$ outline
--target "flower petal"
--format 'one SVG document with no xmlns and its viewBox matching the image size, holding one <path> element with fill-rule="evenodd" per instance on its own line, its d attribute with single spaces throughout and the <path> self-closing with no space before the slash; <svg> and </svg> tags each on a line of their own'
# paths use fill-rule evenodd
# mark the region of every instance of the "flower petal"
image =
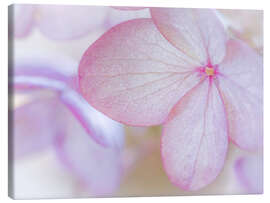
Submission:
<svg viewBox="0 0 270 203">
<path fill-rule="evenodd" d="M 210 61 L 212 65 L 218 64 L 224 58 L 226 51 L 226 46 L 227 36 L 225 32 L 224 28 L 222 24 L 217 17 L 214 10 L 208 9 L 164 8 L 151 8 L 150 10 L 153 19 L 156 25 L 165 38 L 169 41 L 182 52 L 198 61 L 203 65 L 207 65 Z"/>
<path fill-rule="evenodd" d="M 263 141 L 263 70 L 262 57 L 253 50 L 243 43 L 235 40 L 228 41 L 227 55 L 223 62 L 219 67 L 221 75 L 219 82 L 220 90 L 221 90 L 227 113 L 229 125 L 229 134 L 231 139 L 240 147 L 247 150 L 255 150 L 262 147 Z"/>
<path fill-rule="evenodd" d="M 148 7 L 132 7 L 118 6 L 112 6 L 110 7 L 115 9 L 122 10 L 139 10 L 147 8 Z"/>
<path fill-rule="evenodd" d="M 68 91 L 64 91 L 60 96 L 61 101 L 62 101 L 79 121 L 86 131 L 98 144 L 108 147 L 112 147 L 121 148 L 124 143 L 124 133 L 123 126 L 119 123 L 109 118 L 93 108 L 89 104 L 82 96 L 75 91 L 72 90 Z"/>
<path fill-rule="evenodd" d="M 118 148 L 107 148 L 99 145 L 89 138 L 85 130 L 74 116 L 59 101 L 55 96 L 53 98 L 45 100 L 41 99 L 17 109 L 14 114 L 15 121 L 14 122 L 14 144 L 13 148 L 15 153 L 15 157 L 20 157 L 32 154 L 45 148 L 51 145 L 55 146 L 56 152 L 60 159 L 61 163 L 65 165 L 79 180 L 83 184 L 89 188 L 94 195 L 103 195 L 108 194 L 114 191 L 118 185 L 120 180 L 121 170 L 120 154 L 121 150 Z M 115 127 L 107 124 L 111 123 L 103 120 L 103 115 L 99 114 L 100 115 L 95 114 L 96 122 L 92 124 L 101 126 L 111 135 L 114 133 L 118 134 L 123 132 L 113 128 Z"/>
<path fill-rule="evenodd" d="M 208 80 L 200 84 L 184 96 L 174 108 L 167 121 L 164 126 L 161 147 L 164 167 L 172 183 L 185 190 L 197 190 L 214 181 L 222 169 L 223 167 L 227 151 L 228 143 L 227 125 L 224 107 L 221 98 L 215 85 L 209 83 Z"/>
<path fill-rule="evenodd" d="M 50 99 L 44 100 L 37 100 L 19 107 L 12 112 L 12 121 L 13 129 L 11 129 L 11 135 L 10 139 L 12 143 L 12 146 L 14 154 L 14 158 L 20 158 L 24 157 L 28 155 L 33 155 L 37 152 L 41 151 L 53 144 L 53 140 L 58 128 L 57 122 L 52 122 L 53 119 L 58 110 L 57 105 L 54 100 Z"/>
<path fill-rule="evenodd" d="M 125 10 L 113 9 L 109 9 L 108 11 L 108 15 L 106 21 L 106 29 L 110 29 L 112 27 L 116 25 L 132 19 L 143 18 L 151 18 L 150 14 L 149 9 L 131 10 Z"/>
<path fill-rule="evenodd" d="M 121 169 L 120 154 L 120 150 L 113 148 L 106 148 L 99 145 L 92 141 L 88 136 L 86 132 L 76 120 L 74 120 L 74 117 L 70 116 L 70 112 L 65 112 L 67 113 L 65 117 L 66 122 L 64 134 L 58 137 L 55 141 L 55 147 L 56 153 L 62 163 L 62 164 L 69 169 L 71 173 L 77 177 L 82 185 L 87 188 L 88 191 L 95 196 L 102 196 L 111 194 L 118 186 L 120 182 Z M 107 123 L 100 123 L 105 129 L 106 127 L 111 134 L 118 132 L 111 126 L 107 126 Z M 100 121 L 100 119 L 97 115 L 96 119 Z M 101 120 L 104 118 L 101 116 Z"/>
<path fill-rule="evenodd" d="M 248 193 L 253 194 L 262 194 L 263 192 L 263 160 L 262 156 L 252 156 L 248 157 L 242 157 L 238 159 L 235 163 L 235 171 L 238 179 L 241 184 L 246 190 Z"/>
<path fill-rule="evenodd" d="M 81 60 L 79 68 L 79 79 L 81 92 L 86 99 L 92 106 L 115 120 L 132 125 L 143 125 L 141 126 L 153 125 L 162 123 L 167 116 L 174 104 L 191 88 L 200 80 L 193 72 L 197 64 L 181 53 L 167 42 L 160 34 L 150 19 L 136 19 L 125 22 L 114 27 L 88 48 Z"/>
<path fill-rule="evenodd" d="M 12 18 L 12 25 L 11 25 L 13 30 L 12 31 L 14 34 L 14 36 L 20 38 L 25 37 L 31 32 L 33 25 L 34 21 L 33 14 L 34 16 L 35 7 L 31 5 L 15 4 L 17 5 L 13 5 L 12 8 L 13 9 L 11 14 L 13 15 Z"/>
<path fill-rule="evenodd" d="M 221 10 L 219 10 L 220 14 L 226 22 L 228 28 L 232 33 L 236 37 L 244 41 L 250 45 L 251 47 L 255 48 L 262 53 L 263 51 L 263 11 L 261 10 L 248 10 L 238 9 L 240 10 L 232 9 L 234 10 L 227 9 Z M 237 14 L 237 18 L 235 17 Z"/>
<path fill-rule="evenodd" d="M 70 6 L 58 5 L 42 5 L 38 7 L 38 12 L 39 18 L 38 16 L 37 24 L 39 27 L 40 31 L 48 37 L 52 39 L 61 40 L 65 40 L 77 38 L 83 36 L 87 34 L 91 31 L 103 25 L 105 19 L 107 14 L 107 7 L 97 6 L 74 6 L 68 5 Z"/>
<path fill-rule="evenodd" d="M 28 54 L 21 53 L 15 54 L 13 63 L 11 64 L 10 71 L 9 79 L 12 84 L 17 89 L 25 90 L 33 88 L 46 88 L 51 89 L 55 91 L 60 91 L 64 90 L 72 78 L 76 73 L 77 67 L 77 63 L 70 58 L 56 53 L 49 53 L 46 51 L 36 51 L 34 54 L 33 51 L 24 51 Z"/>
<path fill-rule="evenodd" d="M 15 67 L 15 74 L 11 80 L 16 90 L 27 90 L 35 88 L 42 88 L 51 90 L 57 93 L 62 103 L 66 105 L 66 106 L 80 122 L 90 136 L 98 143 L 105 146 L 117 147 L 118 148 L 123 146 L 124 136 L 122 125 L 110 119 L 94 109 L 93 109 L 77 91 L 78 87 L 78 82 L 72 73 L 68 71 L 68 66 L 73 67 L 72 61 L 67 59 L 62 61 L 59 55 L 57 64 L 53 58 L 46 57 L 44 58 L 33 57 L 32 63 L 27 60 L 16 60 Z M 59 67 L 63 67 L 62 71 Z M 107 127 L 103 128 L 105 124 Z"/>
</svg>

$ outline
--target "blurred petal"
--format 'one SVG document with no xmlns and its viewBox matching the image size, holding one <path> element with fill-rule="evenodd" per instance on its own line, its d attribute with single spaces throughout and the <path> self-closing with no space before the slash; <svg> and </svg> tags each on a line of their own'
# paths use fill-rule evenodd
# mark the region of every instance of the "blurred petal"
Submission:
<svg viewBox="0 0 270 203">
<path fill-rule="evenodd" d="M 34 13 L 35 7 L 31 5 L 16 4 L 14 5 L 13 6 L 13 25 L 12 25 L 14 30 L 13 30 L 15 38 L 16 37 L 20 37 L 18 38 L 26 37 L 30 32 L 33 26 L 34 20 Z"/>
<path fill-rule="evenodd" d="M 79 179 L 82 184 L 86 184 L 95 195 L 102 195 L 112 193 L 119 183 L 121 171 L 120 154 L 120 150 L 115 148 L 106 148 L 99 145 L 92 141 L 88 136 L 85 130 L 72 114 L 54 97 L 54 98 L 46 100 L 39 100 L 24 106 L 15 111 L 14 115 L 15 119 L 14 148 L 16 158 L 34 153 L 54 144 L 56 152 L 59 157 L 61 162 Z M 123 132 L 109 125 L 111 121 L 104 121 L 102 114 L 95 114 L 97 120 L 93 124 L 107 129 L 107 132 L 111 134 L 115 133 L 120 134 Z"/>
<path fill-rule="evenodd" d="M 197 190 L 214 181 L 223 168 L 224 163 L 227 151 L 228 142 L 227 125 L 224 107 L 216 86 L 209 83 L 208 79 L 185 95 L 174 108 L 169 116 L 168 120 L 164 126 L 161 147 L 164 167 L 172 183 L 185 190 Z"/>
<path fill-rule="evenodd" d="M 48 37 L 52 39 L 59 39 L 64 40 L 77 38 L 83 36 L 103 25 L 105 19 L 107 14 L 107 7 L 97 6 L 74 6 L 68 5 L 70 6 L 58 5 L 42 5 L 38 7 L 38 17 L 37 24 L 39 27 L 40 31 Z"/>
<path fill-rule="evenodd" d="M 147 8 L 148 7 L 132 7 L 118 6 L 112 6 L 110 7 L 115 9 L 122 10 L 139 10 Z"/>
<path fill-rule="evenodd" d="M 69 80 L 69 78 L 64 76 L 54 69 L 50 69 L 52 68 L 50 67 L 43 68 L 42 65 L 39 70 L 35 67 L 35 69 L 29 66 L 26 68 L 21 68 L 16 72 L 12 82 L 13 82 L 14 87 L 19 90 L 25 90 L 35 88 L 45 88 L 60 92 L 61 91 L 65 90 L 66 86 L 66 84 Z"/>
<path fill-rule="evenodd" d="M 150 14 L 149 9 L 131 10 L 125 10 L 113 9 L 109 9 L 108 11 L 108 15 L 106 21 L 106 28 L 108 29 L 116 25 L 129 20 L 140 18 L 151 18 Z"/>
<path fill-rule="evenodd" d="M 227 26 L 230 31 L 234 34 L 234 36 L 246 42 L 251 46 L 257 49 L 262 52 L 263 50 L 263 11 L 261 10 L 242 10 L 244 9 L 239 10 L 233 9 L 234 10 L 226 9 L 222 9 L 218 11 L 222 14 L 221 15 L 226 21 Z M 235 17 L 237 14 L 237 18 Z"/>
<path fill-rule="evenodd" d="M 196 66 L 198 65 L 177 50 L 166 41 L 160 34 L 150 19 L 136 19 L 118 25 L 112 28 L 93 44 L 91 45 L 82 57 L 79 68 L 79 79 L 81 92 L 86 99 L 92 106 L 115 120 L 132 125 L 140 125 L 144 126 L 161 124 L 164 121 L 171 109 L 183 95 L 199 81 L 199 77 L 193 73 Z"/>
<path fill-rule="evenodd" d="M 203 9 L 159 8 L 151 8 L 150 11 L 155 24 L 163 35 L 169 41 L 177 48 L 183 53 L 194 59 L 198 61 L 203 65 L 207 65 L 210 61 L 212 65 L 219 64 L 224 57 L 226 52 L 226 46 L 227 36 L 225 32 L 224 28 L 222 24 L 217 17 L 214 10 L 208 9 Z"/>
<path fill-rule="evenodd" d="M 74 80 L 74 76 L 64 69 L 62 71 L 59 66 L 72 65 L 67 63 L 69 61 L 67 60 L 61 65 L 60 55 L 59 57 L 58 64 L 53 62 L 54 60 L 45 61 L 40 58 L 39 63 L 34 63 L 29 62 L 21 63 L 17 62 L 15 66 L 15 74 L 13 80 L 14 85 L 15 89 L 24 90 L 35 88 L 42 88 L 49 89 L 58 93 L 59 98 L 68 108 L 80 122 L 85 129 L 88 134 L 98 143 L 105 146 L 121 147 L 123 143 L 124 137 L 122 126 L 118 123 L 106 117 L 92 108 L 76 90 L 78 84 Z M 106 128 L 103 126 L 106 125 Z"/>
<path fill-rule="evenodd" d="M 262 147 L 263 141 L 263 70 L 262 57 L 253 50 L 243 43 L 235 40 L 228 41 L 227 56 L 219 67 L 219 71 L 221 72 L 221 76 L 219 82 L 220 89 L 222 93 L 227 113 L 229 125 L 229 134 L 234 143 L 235 143 L 242 148 L 248 150 L 255 150 Z"/>
<path fill-rule="evenodd" d="M 120 150 L 113 148 L 106 148 L 99 145 L 94 142 L 89 138 L 84 130 L 76 120 L 69 115 L 69 112 L 66 112 L 67 114 L 63 116 L 67 122 L 66 122 L 64 134 L 61 136 L 57 137 L 55 144 L 55 149 L 58 156 L 61 162 L 69 169 L 71 173 L 77 177 L 82 185 L 88 188 L 89 191 L 95 196 L 99 196 L 108 195 L 112 193 L 118 186 L 120 182 L 121 169 L 120 156 Z M 119 133 L 111 126 L 107 126 L 107 123 L 99 123 L 105 128 L 109 131 L 112 136 L 114 132 L 115 133 Z M 97 123 L 100 118 L 96 115 Z"/>
<path fill-rule="evenodd" d="M 263 192 L 263 157 L 261 156 L 250 156 L 248 157 L 242 157 L 238 159 L 235 163 L 235 170 L 238 180 L 247 191 L 248 193 L 255 194 L 262 194 Z"/>
<path fill-rule="evenodd" d="M 123 146 L 124 140 L 124 133 L 123 126 L 119 123 L 107 117 L 89 105 L 88 103 L 81 95 L 74 91 L 70 90 L 71 91 L 64 91 L 60 96 L 61 101 L 65 104 L 85 129 L 88 134 L 99 144 L 106 146 L 120 148 Z"/>
<path fill-rule="evenodd" d="M 13 142 L 14 157 L 19 158 L 24 157 L 28 155 L 32 155 L 49 147 L 53 142 L 54 137 L 58 129 L 58 123 L 54 121 L 54 116 L 58 111 L 57 104 L 54 100 L 50 99 L 44 100 L 38 100 L 22 106 L 14 110 L 12 115 L 13 117 L 13 129 L 11 129 L 11 134 Z"/>
<path fill-rule="evenodd" d="M 45 88 L 53 90 L 58 92 L 62 91 L 66 89 L 68 84 L 76 72 L 77 68 L 76 69 L 77 63 L 68 57 L 54 53 L 49 53 L 44 51 L 36 52 L 30 51 L 26 51 L 27 55 L 20 53 L 15 55 L 13 63 L 10 68 L 10 73 L 9 77 L 11 85 L 13 85 L 16 90 L 26 90 L 34 88 Z"/>
<path fill-rule="evenodd" d="M 59 54 L 59 52 L 50 50 L 51 51 L 40 49 L 33 50 L 26 47 L 25 49 L 19 49 L 14 52 L 13 60 L 9 67 L 12 74 L 14 71 L 14 75 L 48 75 L 46 76 L 58 79 L 63 78 L 61 79 L 68 78 L 74 76 L 77 72 L 78 66 L 77 62 L 71 58 L 65 55 Z"/>
</svg>

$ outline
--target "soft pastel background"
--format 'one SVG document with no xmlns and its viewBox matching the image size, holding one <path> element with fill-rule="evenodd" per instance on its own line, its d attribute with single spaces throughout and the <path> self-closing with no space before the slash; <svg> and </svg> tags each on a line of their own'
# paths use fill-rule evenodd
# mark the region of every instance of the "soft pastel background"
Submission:
<svg viewBox="0 0 270 203">
<path fill-rule="evenodd" d="M 125 126 L 126 139 L 123 154 L 123 162 L 127 165 L 128 169 L 123 175 L 120 186 L 111 196 L 139 196 L 184 195 L 217 194 L 245 194 L 249 192 L 240 182 L 237 177 L 234 169 L 235 161 L 244 156 L 252 157 L 261 155 L 244 152 L 230 144 L 227 158 L 223 171 L 213 183 L 206 187 L 196 192 L 185 192 L 170 183 L 168 178 L 163 169 L 160 153 L 160 145 L 161 127 L 141 128 Z M 17 198 L 50 198 L 87 197 L 94 196 L 78 183 L 78 182 L 58 161 L 54 154 L 52 149 L 49 148 L 41 152 L 14 161 L 14 193 Z M 120 22 L 130 19 L 140 17 L 150 17 L 147 9 L 135 11 L 125 11 L 113 9 L 108 7 L 103 9 L 105 18 L 105 23 L 97 26 L 85 36 L 76 39 L 68 40 L 56 40 L 50 39 L 40 32 L 36 27 L 24 38 L 15 38 L 13 49 L 14 53 L 22 56 L 29 56 L 33 51 L 52 52 L 58 52 L 71 58 L 78 62 L 86 49 L 107 30 L 112 26 Z M 219 10 L 220 14 L 229 32 L 234 36 L 244 40 L 261 54 L 263 54 L 262 18 L 262 11 Z M 13 95 L 14 105 L 14 109 L 32 100 L 35 95 L 18 94 Z M 45 91 L 40 94 L 51 94 Z M 19 20 L 14 23 L 20 23 Z"/>
</svg>

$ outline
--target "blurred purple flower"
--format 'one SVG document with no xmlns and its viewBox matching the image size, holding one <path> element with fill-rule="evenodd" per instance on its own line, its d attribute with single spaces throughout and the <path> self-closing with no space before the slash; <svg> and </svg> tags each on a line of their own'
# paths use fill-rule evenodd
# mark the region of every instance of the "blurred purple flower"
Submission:
<svg viewBox="0 0 270 203">
<path fill-rule="evenodd" d="M 110 194 L 119 186 L 122 170 L 121 153 L 124 140 L 124 134 L 122 125 L 106 117 L 92 108 L 80 95 L 76 90 L 76 77 L 74 77 L 71 70 L 76 64 L 58 56 L 53 58 L 48 53 L 39 58 L 31 56 L 31 60 L 25 60 L 15 59 L 14 70 L 13 83 L 15 90 L 26 92 L 36 89 L 48 89 L 54 92 L 53 96 L 46 96 L 46 98 L 39 98 L 14 110 L 14 151 L 15 159 L 27 156 L 52 146 L 58 156 L 60 161 L 79 181 L 83 185 L 95 196 Z"/>
</svg>

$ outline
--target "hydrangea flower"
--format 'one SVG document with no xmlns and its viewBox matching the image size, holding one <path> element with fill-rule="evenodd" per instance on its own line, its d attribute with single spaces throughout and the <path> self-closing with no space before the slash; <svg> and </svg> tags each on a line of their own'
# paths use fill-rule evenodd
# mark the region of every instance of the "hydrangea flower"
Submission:
<svg viewBox="0 0 270 203">
<path fill-rule="evenodd" d="M 51 91 L 54 95 L 43 97 L 39 97 L 30 103 L 22 105 L 14 110 L 14 131 L 13 135 L 14 145 L 14 158 L 16 159 L 35 154 L 52 146 L 59 160 L 78 180 L 93 196 L 101 196 L 111 194 L 119 186 L 121 178 L 123 165 L 121 158 L 121 153 L 124 140 L 124 133 L 122 125 L 110 119 L 94 109 L 88 104 L 76 90 L 77 86 L 76 79 L 72 68 L 76 67 L 76 63 L 58 55 L 46 53 L 42 57 L 38 57 L 33 54 L 28 58 L 23 60 L 18 58 L 15 59 L 14 70 L 14 77 L 11 81 L 16 91 L 27 93 L 30 91 L 31 95 L 35 95 L 33 93 L 42 89 Z"/>
<path fill-rule="evenodd" d="M 163 125 L 163 131 L 161 139 L 161 150 L 164 168 L 171 182 L 185 190 L 197 190 L 214 181 L 222 169 L 226 158 L 229 139 L 241 148 L 247 150 L 255 150 L 262 145 L 263 126 L 262 93 L 263 84 L 262 73 L 262 57 L 243 42 L 229 38 L 223 25 L 217 17 L 214 10 L 196 9 L 150 8 L 152 19 L 138 19 L 127 21 L 112 28 L 91 45 L 82 57 L 79 67 L 79 80 L 81 92 L 86 100 L 95 108 L 111 118 L 128 125 L 141 126 Z"/>
</svg>

